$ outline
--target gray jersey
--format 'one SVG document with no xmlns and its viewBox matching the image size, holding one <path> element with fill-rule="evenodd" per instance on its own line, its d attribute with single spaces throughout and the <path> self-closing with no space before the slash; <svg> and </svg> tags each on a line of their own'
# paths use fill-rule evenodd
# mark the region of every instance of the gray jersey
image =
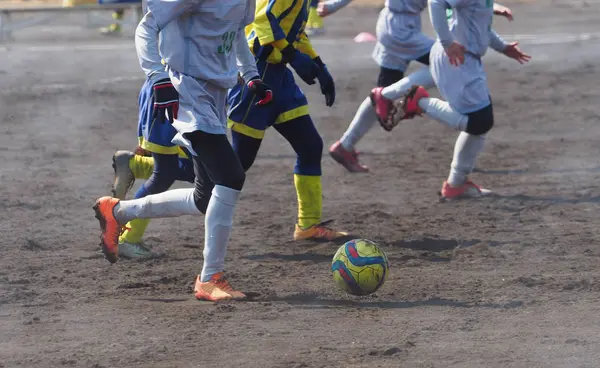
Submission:
<svg viewBox="0 0 600 368">
<path fill-rule="evenodd" d="M 491 29 L 493 14 L 493 0 L 431 0 L 432 10 L 430 13 L 434 27 L 441 43 L 445 46 L 455 41 L 465 46 L 467 52 L 475 56 L 480 57 L 484 56 L 492 41 L 492 46 L 496 46 L 494 43 L 497 36 Z M 448 5 L 453 9 L 450 21 L 449 28 L 441 23 L 445 21 L 445 11 L 442 15 L 440 8 Z"/>
<path fill-rule="evenodd" d="M 244 37 L 244 28 L 254 20 L 255 0 L 147 0 L 148 12 L 138 27 L 136 34 L 136 46 L 142 67 L 149 77 L 158 74 L 164 77 L 164 69 L 156 59 L 158 53 L 151 49 L 153 40 L 148 38 L 160 32 L 158 47 L 159 54 L 170 69 L 203 80 L 208 81 L 222 88 L 231 88 L 237 83 L 236 52 L 240 44 L 238 40 L 240 34 Z"/>
<path fill-rule="evenodd" d="M 433 45 L 433 40 L 421 32 L 421 13 L 427 6 L 427 0 L 386 0 L 386 6 L 381 12 L 376 26 L 377 34 L 377 42 L 372 55 L 375 61 L 382 67 L 401 71 L 405 71 L 411 61 L 415 60 L 427 54 Z"/>
<path fill-rule="evenodd" d="M 385 0 L 385 6 L 394 12 L 400 13 L 415 14 L 419 14 L 427 8 L 428 0 Z"/>
</svg>

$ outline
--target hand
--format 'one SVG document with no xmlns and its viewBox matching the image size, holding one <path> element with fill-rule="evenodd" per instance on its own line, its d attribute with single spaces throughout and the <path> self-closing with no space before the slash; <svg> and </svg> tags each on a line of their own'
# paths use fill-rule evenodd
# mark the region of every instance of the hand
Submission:
<svg viewBox="0 0 600 368">
<path fill-rule="evenodd" d="M 290 45 L 289 45 L 281 51 L 283 57 L 283 61 L 289 63 L 291 67 L 295 70 L 298 75 L 303 81 L 309 85 L 312 85 L 316 83 L 315 80 L 319 72 L 319 68 L 311 58 L 307 55 L 297 50 Z"/>
<path fill-rule="evenodd" d="M 502 16 L 506 18 L 510 21 L 513 21 L 513 15 L 511 9 L 505 6 L 497 4 L 494 4 L 493 11 L 495 15 L 497 15 Z"/>
<path fill-rule="evenodd" d="M 509 44 L 508 44 L 504 50 L 503 49 L 503 54 L 510 58 L 511 58 L 522 64 L 529 62 L 531 58 L 531 56 L 522 52 L 518 46 L 518 42 L 513 42 Z"/>
<path fill-rule="evenodd" d="M 273 99 L 273 95 L 271 87 L 263 83 L 263 81 L 257 77 L 248 82 L 247 84 L 249 91 L 259 98 L 259 101 L 255 104 L 260 106 L 270 104 Z"/>
<path fill-rule="evenodd" d="M 325 17 L 329 15 L 329 11 L 327 7 L 324 2 L 319 2 L 317 9 L 317 14 L 321 17 Z"/>
<path fill-rule="evenodd" d="M 451 65 L 458 66 L 463 64 L 465 58 L 464 54 L 466 50 L 464 46 L 459 43 L 455 41 L 447 47 L 445 47 L 445 50 L 451 64 Z"/>
<path fill-rule="evenodd" d="M 167 113 L 169 122 L 172 124 L 177 117 L 179 106 L 179 95 L 169 79 L 162 79 L 162 80 L 155 82 L 152 87 L 153 91 L 152 100 L 153 98 L 153 119 L 159 118 L 161 123 L 164 123 L 166 118 L 165 113 Z"/>
<path fill-rule="evenodd" d="M 321 89 L 322 94 L 325 96 L 325 100 L 326 106 L 330 107 L 334 104 L 336 95 L 335 86 L 334 81 L 326 66 L 318 56 L 317 58 L 313 59 L 315 63 L 319 68 L 319 72 L 317 76 Z"/>
</svg>

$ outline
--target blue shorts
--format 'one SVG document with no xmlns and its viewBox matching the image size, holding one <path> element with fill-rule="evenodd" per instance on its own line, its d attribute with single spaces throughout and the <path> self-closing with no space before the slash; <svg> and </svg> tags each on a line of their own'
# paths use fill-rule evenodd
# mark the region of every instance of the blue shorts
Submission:
<svg viewBox="0 0 600 368">
<path fill-rule="evenodd" d="M 162 154 L 181 154 L 179 147 L 171 142 L 177 131 L 164 117 L 158 117 L 154 120 L 152 116 L 153 104 L 152 98 L 153 94 L 152 83 L 147 79 L 141 89 L 139 96 L 139 110 L 138 133 L 139 146 L 150 152 Z"/>
<path fill-rule="evenodd" d="M 263 82 L 270 86 L 273 92 L 273 100 L 271 104 L 264 106 L 256 106 L 257 99 L 248 90 L 245 84 L 238 84 L 230 90 L 228 97 L 229 108 L 228 117 L 228 126 L 234 131 L 253 138 L 260 139 L 264 137 L 266 129 L 275 124 L 281 124 L 309 114 L 307 99 L 294 80 L 293 73 L 283 64 L 270 64 L 263 61 L 257 61 L 257 68 Z"/>
</svg>

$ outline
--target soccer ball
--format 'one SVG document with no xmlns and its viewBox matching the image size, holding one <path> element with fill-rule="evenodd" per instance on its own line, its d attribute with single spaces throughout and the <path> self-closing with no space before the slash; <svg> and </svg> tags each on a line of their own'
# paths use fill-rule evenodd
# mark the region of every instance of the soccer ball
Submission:
<svg viewBox="0 0 600 368">
<path fill-rule="evenodd" d="M 375 243 L 369 240 L 363 239 L 356 239 L 347 242 L 337 250 L 333 258 L 331 270 L 332 270 L 334 280 L 339 288 L 353 295 L 365 295 L 370 294 L 378 290 L 384 283 L 387 278 L 389 271 L 389 264 L 387 256 L 381 248 Z"/>
</svg>

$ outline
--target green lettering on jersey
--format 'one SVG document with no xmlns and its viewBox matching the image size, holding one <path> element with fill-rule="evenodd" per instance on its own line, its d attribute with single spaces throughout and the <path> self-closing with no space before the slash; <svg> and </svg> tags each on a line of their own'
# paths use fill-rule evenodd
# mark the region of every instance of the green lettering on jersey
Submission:
<svg viewBox="0 0 600 368">
<path fill-rule="evenodd" d="M 236 32 L 231 31 L 233 32 L 226 32 L 221 36 L 222 40 L 222 45 L 219 46 L 217 50 L 219 54 L 227 54 L 231 51 L 233 47 L 233 43 L 236 37 Z"/>
<path fill-rule="evenodd" d="M 494 1 L 495 0 L 486 0 L 486 7 L 491 8 L 493 7 Z"/>
</svg>

